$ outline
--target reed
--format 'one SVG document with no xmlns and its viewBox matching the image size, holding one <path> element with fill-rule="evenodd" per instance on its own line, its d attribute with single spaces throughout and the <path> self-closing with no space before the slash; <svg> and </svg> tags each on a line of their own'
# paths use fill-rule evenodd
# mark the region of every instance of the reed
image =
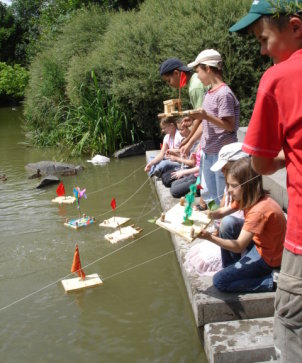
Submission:
<svg viewBox="0 0 302 363">
<path fill-rule="evenodd" d="M 71 155 L 92 154 L 100 153 L 104 155 L 111 155 L 116 149 L 128 144 L 135 142 L 138 138 L 139 131 L 131 121 L 125 110 L 121 109 L 116 99 L 108 94 L 100 88 L 96 79 L 94 72 L 91 72 L 92 85 L 89 87 L 81 86 L 81 101 L 80 106 L 63 104 L 58 109 L 53 122 L 58 125 L 47 137 L 51 144 L 55 144 L 70 150 Z"/>
</svg>

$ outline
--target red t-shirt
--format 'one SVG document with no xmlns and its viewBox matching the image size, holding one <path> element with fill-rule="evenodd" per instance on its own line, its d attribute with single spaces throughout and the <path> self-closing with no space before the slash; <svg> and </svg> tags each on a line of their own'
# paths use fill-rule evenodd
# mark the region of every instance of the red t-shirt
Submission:
<svg viewBox="0 0 302 363">
<path fill-rule="evenodd" d="M 258 201 L 258 202 L 248 209 L 244 210 L 244 223 L 242 229 L 251 233 L 253 233 L 253 238 L 257 251 L 267 264 L 272 267 L 279 267 L 281 263 L 283 248 L 283 244 L 286 231 L 286 220 L 283 212 L 280 207 L 272 198 L 265 196 Z M 237 210 L 239 206 L 237 202 L 233 202 L 232 207 Z"/>
<path fill-rule="evenodd" d="M 291 55 L 287 60 L 269 68 L 264 74 L 259 85 L 256 102 L 252 116 L 243 145 L 243 150 L 248 153 L 257 156 L 274 158 L 279 152 L 283 148 L 286 160 L 287 176 L 287 188 L 289 200 L 288 210 L 287 231 L 284 245 L 287 249 L 296 254 L 302 254 L 302 48 Z"/>
</svg>

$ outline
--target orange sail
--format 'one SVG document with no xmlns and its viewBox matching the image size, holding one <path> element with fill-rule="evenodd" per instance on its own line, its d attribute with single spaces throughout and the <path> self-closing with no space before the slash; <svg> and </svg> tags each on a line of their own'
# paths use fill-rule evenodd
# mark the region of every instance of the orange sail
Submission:
<svg viewBox="0 0 302 363">
<path fill-rule="evenodd" d="M 77 276 L 81 277 L 83 281 L 85 278 L 85 274 L 81 267 L 80 257 L 79 252 L 78 245 L 76 245 L 76 250 L 75 248 L 74 256 L 71 268 L 71 272 L 75 272 L 79 275 Z"/>
</svg>

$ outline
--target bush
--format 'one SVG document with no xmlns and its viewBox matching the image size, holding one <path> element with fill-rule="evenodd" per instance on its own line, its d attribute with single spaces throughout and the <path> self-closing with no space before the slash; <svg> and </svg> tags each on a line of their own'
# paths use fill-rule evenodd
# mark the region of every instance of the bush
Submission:
<svg viewBox="0 0 302 363">
<path fill-rule="evenodd" d="M 127 123 L 131 118 L 131 124 L 136 126 L 133 134 L 142 136 L 140 129 L 144 131 L 144 138 L 156 137 L 157 125 L 157 114 L 163 111 L 163 100 L 178 97 L 178 91 L 168 87 L 161 81 L 158 70 L 159 64 L 168 57 L 177 56 L 185 63 L 194 60 L 200 51 L 207 48 L 217 49 L 222 55 L 224 60 L 224 78 L 236 94 L 241 103 L 241 125 L 247 125 L 251 113 L 260 76 L 268 64 L 260 55 L 259 46 L 254 39 L 230 34 L 227 29 L 246 12 L 250 5 L 250 0 L 177 0 L 146 0 L 141 6 L 139 11 L 112 13 L 102 12 L 95 7 L 77 12 L 63 30 L 57 41 L 50 44 L 48 48 L 36 58 L 31 67 L 31 78 L 26 99 L 26 113 L 31 125 L 40 125 L 39 134 L 66 121 L 67 115 L 75 115 L 84 104 L 91 105 L 91 94 L 96 97 L 94 107 L 99 104 L 97 100 L 99 90 L 120 112 L 127 111 Z M 181 94 L 185 109 L 189 107 L 187 91 L 183 90 Z M 86 148 L 79 148 L 88 152 L 89 148 L 85 140 Z M 95 76 L 94 81 L 90 76 L 92 71 Z M 91 106 L 82 108 L 81 113 L 85 108 L 89 110 Z"/>
<path fill-rule="evenodd" d="M 0 97 L 7 96 L 11 96 L 16 99 L 22 99 L 24 96 L 25 88 L 28 82 L 29 75 L 27 70 L 21 66 L 17 64 L 13 66 L 8 65 L 4 62 L 0 62 Z"/>
</svg>

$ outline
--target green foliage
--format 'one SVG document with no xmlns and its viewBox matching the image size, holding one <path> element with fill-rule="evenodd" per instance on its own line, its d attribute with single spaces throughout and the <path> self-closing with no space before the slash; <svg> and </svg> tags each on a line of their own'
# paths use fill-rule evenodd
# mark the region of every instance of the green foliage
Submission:
<svg viewBox="0 0 302 363">
<path fill-rule="evenodd" d="M 15 19 L 11 11 L 10 7 L 5 6 L 0 1 L 0 61 L 8 63 L 13 63 L 15 55 L 15 49 L 16 45 L 20 39 L 20 30 L 18 24 Z"/>
<path fill-rule="evenodd" d="M 108 155 L 112 154 L 117 148 L 124 146 L 127 142 L 135 140 L 135 126 L 128 121 L 127 113 L 120 108 L 115 99 L 107 95 L 104 91 L 99 88 L 98 83 L 92 71 L 91 77 L 93 82 L 94 88 L 86 89 L 82 86 L 82 93 L 81 106 L 71 105 L 67 106 L 62 103 L 56 107 L 57 112 L 53 114 L 52 125 L 47 134 L 39 132 L 39 128 L 33 127 L 32 131 L 38 142 L 44 146 L 58 146 L 70 150 L 72 155 L 88 154 L 92 154 L 100 153 Z"/>
<path fill-rule="evenodd" d="M 115 117 L 123 119 L 124 124 L 131 119 L 132 129 L 132 138 L 143 130 L 145 138 L 156 138 L 157 124 L 157 114 L 163 111 L 163 100 L 178 97 L 178 91 L 167 87 L 160 78 L 158 68 L 160 63 L 168 57 L 177 56 L 186 63 L 195 59 L 200 51 L 207 48 L 217 49 L 222 55 L 224 60 L 224 78 L 233 90 L 241 103 L 241 125 L 246 125 L 251 115 L 260 76 L 269 63 L 260 56 L 259 46 L 254 39 L 230 34 L 227 29 L 238 20 L 250 8 L 250 0 L 170 0 L 146 0 L 138 11 L 111 13 L 94 6 L 74 12 L 72 18 L 62 27 L 58 36 L 44 42 L 43 49 L 33 61 L 30 68 L 30 80 L 25 105 L 28 126 L 36 129 L 37 140 L 53 144 L 56 140 L 64 140 L 60 132 L 68 129 L 66 122 L 74 128 L 76 116 L 81 124 L 76 137 L 71 131 L 67 144 L 75 143 L 77 152 L 95 152 L 99 147 L 111 153 L 113 142 L 112 135 L 118 138 L 115 147 L 121 142 L 132 141 L 123 137 L 109 123 L 114 119 L 110 115 L 118 110 Z M 103 129 L 108 130 L 108 137 L 93 138 L 94 130 L 101 134 Z M 182 90 L 182 99 L 185 107 L 189 107 L 187 91 Z M 111 121 L 105 126 L 97 125 L 98 119 L 104 125 L 105 114 Z M 92 119 L 92 109 L 94 109 L 94 123 Z M 110 147 L 101 145 L 106 142 Z M 127 109 L 127 117 L 123 114 Z M 91 72 L 95 75 L 92 79 Z"/>
<path fill-rule="evenodd" d="M 29 75 L 26 69 L 17 64 L 13 66 L 8 65 L 4 62 L 0 62 L 0 96 L 11 96 L 17 99 L 23 98 L 24 94 L 25 88 L 28 82 Z"/>
</svg>

